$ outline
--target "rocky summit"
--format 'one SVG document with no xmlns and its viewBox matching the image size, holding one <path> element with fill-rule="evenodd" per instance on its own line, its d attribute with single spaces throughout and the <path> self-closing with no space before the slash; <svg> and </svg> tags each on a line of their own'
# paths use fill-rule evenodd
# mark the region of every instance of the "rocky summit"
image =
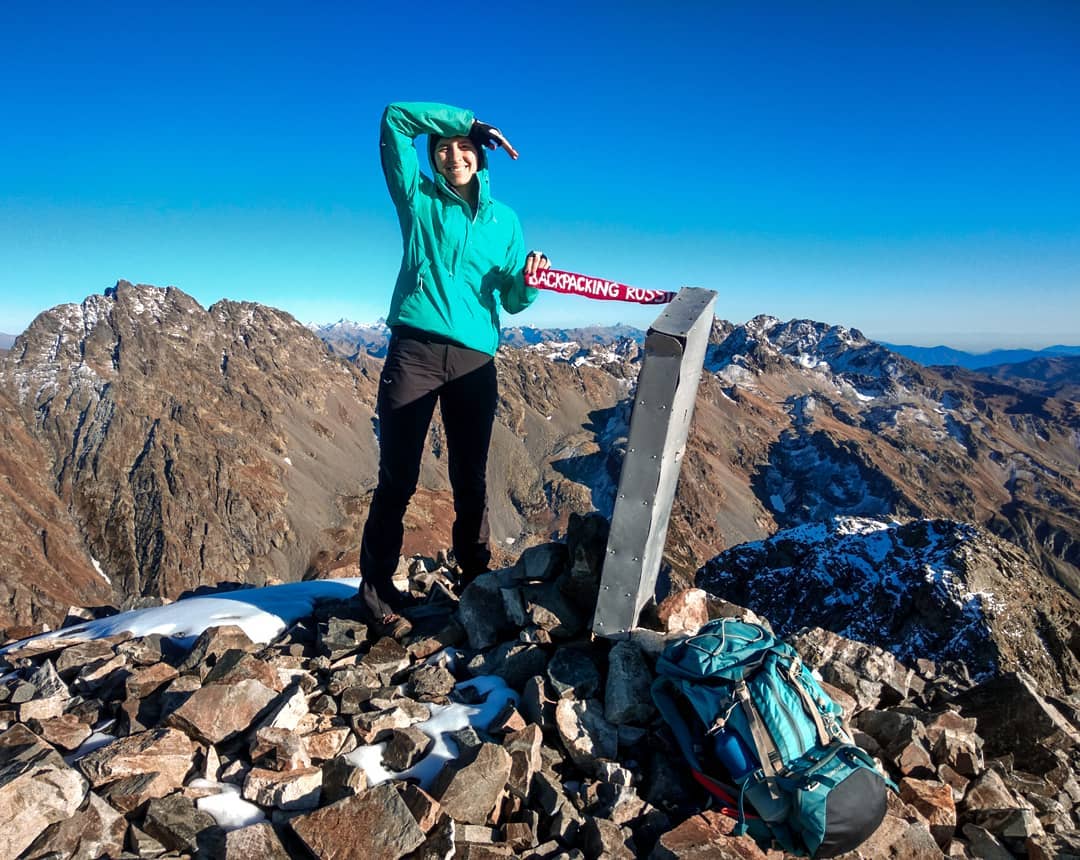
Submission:
<svg viewBox="0 0 1080 860">
<path fill-rule="evenodd" d="M 649 624 L 618 643 L 589 637 L 582 596 L 599 587 L 598 555 L 588 549 L 606 534 L 606 520 L 572 517 L 566 542 L 534 545 L 514 565 L 483 575 L 458 595 L 449 570 L 417 558 L 404 585 L 425 602 L 404 641 L 380 638 L 353 598 L 322 603 L 270 643 L 255 643 L 235 627 L 208 627 L 186 651 L 155 635 L 84 641 L 55 637 L 8 644 L 0 690 L 0 857 L 84 857 L 549 858 L 785 858 L 783 853 L 734 834 L 734 819 L 709 806 L 648 697 L 655 659 L 664 644 L 721 615 L 769 624 L 749 609 L 696 589 L 673 592 L 644 619 Z M 1080 851 L 1080 735 L 1075 696 L 1048 692 L 1026 671 L 999 669 L 965 685 L 940 673 L 929 659 L 901 660 L 877 647 L 810 625 L 789 639 L 843 709 L 846 727 L 896 784 L 880 829 L 847 858 L 1070 857 Z M 936 589 L 921 598 L 945 611 L 950 596 Z"/>
</svg>

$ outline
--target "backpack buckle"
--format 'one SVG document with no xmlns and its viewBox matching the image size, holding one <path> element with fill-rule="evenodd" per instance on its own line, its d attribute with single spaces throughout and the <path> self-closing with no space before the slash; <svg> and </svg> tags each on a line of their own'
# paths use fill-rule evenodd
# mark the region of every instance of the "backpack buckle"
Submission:
<svg viewBox="0 0 1080 860">
<path fill-rule="evenodd" d="M 725 728 L 727 722 L 738 702 L 733 701 L 724 712 L 718 715 L 710 727 L 706 731 L 706 735 L 714 735 Z"/>
</svg>

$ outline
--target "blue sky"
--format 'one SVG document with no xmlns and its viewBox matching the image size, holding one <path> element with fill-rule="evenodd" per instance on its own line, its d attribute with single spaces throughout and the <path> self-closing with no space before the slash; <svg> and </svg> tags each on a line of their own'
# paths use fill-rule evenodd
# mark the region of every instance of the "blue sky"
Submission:
<svg viewBox="0 0 1080 860">
<path fill-rule="evenodd" d="M 717 315 L 738 322 L 760 313 L 853 326 L 878 339 L 973 349 L 1080 341 L 1080 4 L 1027 2 L 678 3 L 408 4 L 152 4 L 7 4 L 0 15 L 0 331 L 18 333 L 40 310 L 106 289 L 118 279 L 179 287 L 207 306 L 220 298 L 260 301 L 288 310 L 303 321 L 373 320 L 385 313 L 399 260 L 400 238 L 377 158 L 377 126 L 383 105 L 392 100 L 435 100 L 468 107 L 504 130 L 522 157 L 493 156 L 492 191 L 519 212 L 528 245 L 546 250 L 556 266 L 650 288 L 707 287 L 718 291 Z M 658 309 L 543 293 L 532 310 L 503 321 L 540 325 L 623 321 L 646 327 Z"/>
</svg>

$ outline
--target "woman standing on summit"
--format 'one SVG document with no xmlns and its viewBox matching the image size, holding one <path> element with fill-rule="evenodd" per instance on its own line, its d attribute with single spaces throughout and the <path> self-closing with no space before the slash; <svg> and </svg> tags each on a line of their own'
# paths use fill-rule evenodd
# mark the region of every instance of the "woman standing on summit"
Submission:
<svg viewBox="0 0 1080 860">
<path fill-rule="evenodd" d="M 378 390 L 380 460 L 378 483 L 363 532 L 360 559 L 364 601 L 383 631 L 398 637 L 409 631 L 409 623 L 399 615 L 409 599 L 391 584 L 403 541 L 403 518 L 418 479 L 424 444 L 436 400 L 440 402 L 447 443 L 449 476 L 454 497 L 453 549 L 466 581 L 485 571 L 490 560 L 486 504 L 486 465 L 497 399 L 497 380 L 493 357 L 499 342 L 499 307 L 516 314 L 532 304 L 538 291 L 525 285 L 524 274 L 551 266 L 546 256 L 534 251 L 526 255 L 519 221 L 512 209 L 491 198 L 485 148 L 504 148 L 513 160 L 518 154 L 496 127 L 477 121 L 471 111 L 433 103 L 397 103 L 387 106 L 381 122 L 380 147 L 383 171 L 401 226 L 404 253 L 387 318 L 392 334 Z M 421 174 L 414 139 L 427 133 L 433 180 Z"/>
</svg>

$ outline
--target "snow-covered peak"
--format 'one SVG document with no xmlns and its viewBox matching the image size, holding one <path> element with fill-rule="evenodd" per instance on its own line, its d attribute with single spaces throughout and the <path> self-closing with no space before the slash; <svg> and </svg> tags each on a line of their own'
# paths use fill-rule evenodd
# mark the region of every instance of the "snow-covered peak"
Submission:
<svg viewBox="0 0 1080 860">
<path fill-rule="evenodd" d="M 641 347 L 632 337 L 622 337 L 611 343 L 584 345 L 577 340 L 555 341 L 544 341 L 519 348 L 537 354 L 551 361 L 566 363 L 576 367 L 585 366 L 603 368 L 635 361 L 640 357 Z"/>
<path fill-rule="evenodd" d="M 720 374 L 730 382 L 739 382 L 743 371 L 756 375 L 776 368 L 795 367 L 837 376 L 861 388 L 869 380 L 885 381 L 901 375 L 909 370 L 910 362 L 876 343 L 865 338 L 859 330 L 807 320 L 780 321 L 774 317 L 762 315 L 726 332 L 721 340 L 709 345 L 704 366 L 707 371 Z"/>
</svg>

